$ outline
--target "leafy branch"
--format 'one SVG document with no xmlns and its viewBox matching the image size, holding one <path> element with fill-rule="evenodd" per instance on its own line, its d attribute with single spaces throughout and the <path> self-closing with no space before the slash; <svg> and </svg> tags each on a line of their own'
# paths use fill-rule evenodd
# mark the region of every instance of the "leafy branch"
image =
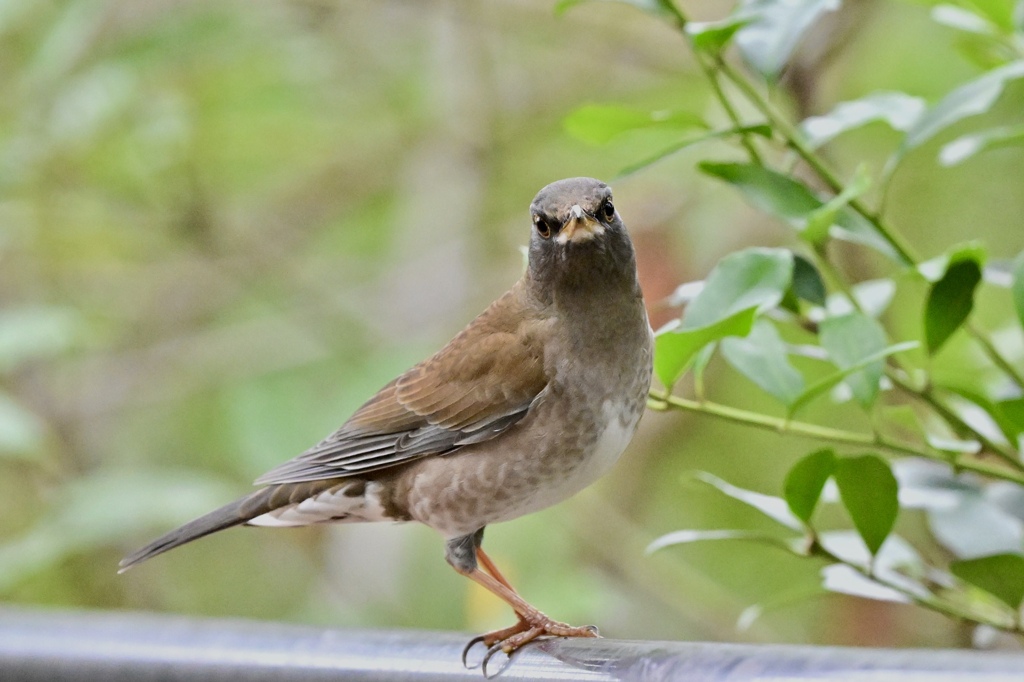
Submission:
<svg viewBox="0 0 1024 682">
<path fill-rule="evenodd" d="M 718 73 L 722 74 L 766 120 L 771 129 L 783 139 L 831 190 L 838 197 L 850 192 L 850 188 L 844 184 L 786 117 L 778 113 L 750 80 L 733 67 L 722 57 L 721 44 L 711 57 L 714 66 L 709 67 L 702 51 L 686 28 L 686 19 L 670 0 L 661 0 L 661 4 L 676 18 L 676 23 L 687 40 L 718 101 L 736 126 L 743 125 L 736 115 L 736 107 L 719 84 Z M 901 388 L 910 393 L 916 393 L 918 398 L 930 406 L 955 429 L 968 431 L 981 442 L 986 451 L 994 452 L 1016 469 L 1024 471 L 1017 452 L 992 441 L 940 403 L 930 390 L 917 391 L 905 383 L 901 383 Z M 901 236 L 885 222 L 879 213 L 870 210 L 854 195 L 848 202 L 850 209 L 861 215 L 907 265 L 917 267 L 921 261 Z M 973 325 L 966 325 L 965 329 L 977 341 L 991 361 L 1020 387 L 1024 388 L 1024 378 L 999 352 L 986 334 Z M 743 145 L 753 163 L 767 170 L 771 170 L 747 138 L 743 137 Z M 823 247 L 812 251 L 820 267 L 827 263 L 829 272 L 846 287 L 837 270 L 827 261 Z M 851 296 L 854 306 L 859 304 Z"/>
<path fill-rule="evenodd" d="M 845 430 L 809 423 L 779 418 L 751 411 L 707 401 L 699 401 L 672 395 L 662 395 L 652 392 L 648 402 L 648 408 L 657 411 L 677 410 L 705 415 L 729 422 L 774 432 L 780 435 L 790 435 L 804 437 L 822 442 L 883 450 L 898 455 L 922 457 L 951 465 L 955 468 L 1009 481 L 1024 485 L 1024 474 L 1001 466 L 961 456 L 951 457 L 947 454 L 909 443 L 897 441 L 877 433 L 870 434 Z"/>
<path fill-rule="evenodd" d="M 1024 635 L 1019 613 L 1024 597 L 1024 557 L 1011 553 L 952 562 L 948 571 L 929 566 L 905 540 L 891 533 L 898 511 L 897 482 L 886 464 L 876 456 L 840 457 L 830 449 L 817 450 L 796 463 L 787 475 L 783 498 L 766 495 L 734 486 L 710 474 L 697 473 L 695 479 L 752 508 L 783 529 L 784 535 L 765 531 L 716 530 L 680 530 L 665 535 L 648 545 L 648 553 L 669 547 L 698 542 L 729 540 L 767 544 L 797 556 L 825 560 L 821 571 L 822 587 L 829 591 L 899 603 L 911 603 L 956 619 Z M 843 531 L 820 531 L 812 520 L 828 480 L 834 479 L 840 496 L 858 532 L 854 534 Z"/>
<path fill-rule="evenodd" d="M 768 96 L 804 31 L 833 4 L 821 0 L 740 2 L 734 13 L 716 22 L 691 22 L 672 0 L 626 0 L 669 21 L 682 35 L 729 125 L 723 129 L 670 112 L 644 116 L 613 104 L 572 119 L 576 137 L 607 140 L 640 128 L 694 128 L 701 131 L 626 170 L 634 173 L 684 148 L 711 139 L 733 140 L 746 161 L 702 161 L 698 170 L 737 189 L 748 202 L 792 226 L 800 248 L 752 248 L 725 256 L 703 281 L 681 285 L 672 302 L 685 308 L 679 319 L 658 331 L 655 343 L 655 374 L 665 389 L 651 391 L 650 409 L 684 411 L 853 449 L 883 452 L 896 457 L 892 464 L 872 454 L 847 456 L 821 449 L 798 462 L 786 479 L 785 500 L 742 490 L 706 473 L 698 477 L 802 535 L 788 541 L 745 530 L 678 531 L 655 542 L 653 548 L 699 540 L 768 541 L 800 555 L 824 558 L 823 585 L 829 590 L 912 603 L 958 618 L 1021 634 L 1020 608 L 1024 597 L 1024 556 L 1014 533 L 1000 546 L 978 552 L 971 543 L 986 532 L 987 514 L 1024 533 L 1024 516 L 997 503 L 999 495 L 1024 502 L 1024 466 L 1019 448 L 1024 432 L 1024 374 L 970 318 L 983 280 L 1011 288 L 1018 319 L 1024 326 L 1024 254 L 1016 260 L 1010 277 L 989 277 L 986 248 L 971 241 L 924 261 L 884 213 L 892 178 L 906 156 L 954 124 L 990 109 L 1009 83 L 1024 78 L 1024 59 L 1007 45 L 1024 45 L 1024 27 L 984 13 L 985 7 L 966 4 L 932 13 L 936 20 L 961 30 L 983 33 L 997 60 L 981 75 L 959 86 L 933 105 L 905 93 L 885 92 L 838 104 L 831 113 L 795 122 L 778 110 Z M 928 565 L 892 531 L 899 510 L 913 505 L 897 497 L 898 490 L 916 490 L 925 501 L 955 490 L 960 527 L 938 538 L 958 558 L 945 569 Z M 882 121 L 903 135 L 876 179 L 862 165 L 845 181 L 822 152 L 836 136 L 874 121 Z M 714 402 L 705 397 L 703 372 L 715 354 L 786 407 L 785 416 L 777 417 Z M 938 386 L 933 378 L 940 352 L 958 331 L 970 338 L 1000 377 L 979 387 Z M 881 319 L 900 284 L 895 277 L 926 283 L 921 341 L 904 339 L 894 343 Z M 795 413 L 827 394 L 859 405 L 872 419 L 871 433 L 844 430 L 795 420 Z M 948 166 L 995 147 L 1024 143 L 1023 124 L 963 135 L 941 149 L 938 161 Z M 893 264 L 894 277 L 856 282 L 835 263 L 833 245 L 840 242 L 881 253 Z M 811 516 L 827 480 L 834 480 L 861 542 L 812 527 Z M 921 440 L 892 439 L 878 426 L 889 419 L 877 409 L 881 392 L 891 390 L 913 404 L 911 429 Z M 672 388 L 691 373 L 697 400 L 673 394 Z M 829 365 L 826 370 L 799 368 L 789 360 L 796 355 Z M 940 528 L 949 515 L 925 504 L 933 527 Z M 792 173 L 795 158 L 814 175 L 810 184 Z M 908 461 L 930 465 L 927 475 L 915 477 Z M 917 367 L 908 352 L 921 347 L 928 361 Z M 873 209 L 864 197 L 873 186 L 880 200 Z M 914 576 L 893 568 L 902 562 L 912 565 Z M 749 68 L 743 71 L 733 63 L 736 52 Z M 745 121 L 741 111 L 755 111 L 757 120 Z"/>
</svg>

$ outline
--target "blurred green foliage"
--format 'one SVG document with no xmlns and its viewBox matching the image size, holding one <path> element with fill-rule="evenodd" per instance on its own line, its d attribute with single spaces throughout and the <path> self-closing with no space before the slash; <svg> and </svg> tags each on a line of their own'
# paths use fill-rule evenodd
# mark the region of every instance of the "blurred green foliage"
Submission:
<svg viewBox="0 0 1024 682">
<path fill-rule="evenodd" d="M 585 3 L 555 15 L 551 1 L 333 3 L 307 0 L 242 3 L 10 0 L 0 4 L 0 269 L 0 598 L 13 603 L 151 609 L 344 625 L 477 629 L 508 624 L 510 613 L 445 566 L 440 539 L 419 526 L 355 526 L 280 532 L 239 529 L 195 543 L 120 577 L 114 573 L 119 556 L 153 535 L 244 492 L 253 478 L 336 428 L 374 390 L 449 338 L 519 275 L 529 199 L 545 183 L 574 174 L 608 178 L 672 146 L 680 151 L 615 183 L 617 205 L 636 239 L 645 291 L 657 325 L 675 314 L 661 303 L 681 282 L 703 279 L 722 255 L 746 246 L 794 245 L 793 231 L 742 203 L 727 185 L 698 171 L 697 161 L 736 154 L 718 133 L 731 127 L 696 61 L 672 26 L 617 3 Z M 934 645 L 965 642 L 966 628 L 924 611 L 836 596 L 793 602 L 794 597 L 822 593 L 817 568 L 768 546 L 716 543 L 644 556 L 649 541 L 675 528 L 772 528 L 772 522 L 706 488 L 683 483 L 687 470 L 708 470 L 745 488 L 778 493 L 788 468 L 815 445 L 810 440 L 777 436 L 695 416 L 651 413 L 616 472 L 570 503 L 488 530 L 488 549 L 525 596 L 560 620 L 598 622 L 607 636 Z M 830 13 L 822 2 L 804 3 L 819 19 L 786 56 L 775 104 L 800 120 L 878 91 L 904 92 L 887 120 L 940 100 L 966 81 L 1003 62 L 1021 11 L 1001 2 L 978 31 L 964 30 L 964 15 L 916 2 L 859 0 Z M 1021 81 L 1005 78 L 983 119 L 905 142 L 887 193 L 887 214 L 929 259 L 970 238 L 985 241 L 990 259 L 1007 261 L 1024 249 L 1024 156 L 1020 149 L 979 138 L 946 152 L 947 167 L 935 162 L 944 145 L 980 130 L 1004 130 L 991 140 L 1013 141 L 1024 99 Z M 876 122 L 828 141 L 828 158 L 850 178 L 862 163 L 873 178 L 883 174 L 898 133 Z M 998 374 L 964 334 L 952 333 L 928 364 L 935 380 L 967 389 Z M 988 287 L 971 312 L 1018 367 L 1024 352 L 1009 290 Z M 715 399 L 753 411 L 781 414 L 775 401 L 715 356 L 701 378 Z M 920 338 L 927 282 L 905 276 L 884 316 L 892 339 Z M 952 554 L 927 531 L 943 525 L 932 512 L 901 513 L 896 529 L 931 559 Z M 800 418 L 842 429 L 867 429 L 870 420 L 856 409 L 834 409 L 827 396 L 801 408 Z M 891 275 L 887 256 L 850 246 L 836 257 L 857 282 Z M 602 114 L 590 144 L 565 133 L 561 121 L 583 107 Z M 720 31 L 705 25 L 703 45 L 714 51 L 736 36 L 743 19 Z M 719 3 L 693 2 L 685 7 L 693 19 L 717 21 L 726 13 Z M 782 604 L 743 630 L 735 626 L 748 604 Z M 842 215 L 865 188 L 835 204 L 812 199 L 825 215 Z M 849 526 L 833 504 L 814 512 L 824 526 Z M 947 485 L 967 488 L 980 509 L 992 491 L 948 478 Z M 758 63 L 775 76 L 782 63 L 776 53 Z M 797 370 L 819 367 L 813 358 L 791 357 Z"/>
<path fill-rule="evenodd" d="M 750 203 L 792 227 L 796 238 L 790 249 L 746 249 L 723 258 L 704 280 L 681 285 L 670 300 L 685 307 L 680 317 L 656 333 L 655 373 L 664 386 L 652 390 L 650 408 L 704 414 L 738 424 L 813 438 L 850 449 L 886 452 L 893 463 L 873 453 L 852 455 L 819 449 L 797 462 L 786 476 L 783 498 L 744 489 L 705 472 L 697 478 L 797 534 L 786 538 L 750 530 L 681 530 L 657 538 L 648 550 L 709 540 L 768 544 L 821 564 L 821 589 L 895 603 L 911 603 L 978 626 L 972 636 L 979 645 L 1022 634 L 1020 609 L 1024 570 L 1024 462 L 1020 453 L 1024 424 L 1017 417 L 1024 392 L 1020 326 L 1010 323 L 1015 344 L 996 344 L 991 333 L 971 319 L 976 300 L 992 293 L 982 282 L 1011 292 L 1016 306 L 1024 286 L 1019 260 L 989 261 L 984 242 L 966 241 L 924 261 L 886 212 L 891 181 L 909 153 L 963 121 L 989 112 L 1010 84 L 1024 79 L 1024 2 L 1018 2 L 1008 24 L 998 4 L 937 5 L 931 19 L 970 34 L 982 34 L 993 49 L 982 62 L 988 70 L 956 87 L 933 106 L 907 93 L 879 92 L 838 104 L 826 115 L 781 112 L 770 100 L 780 89 L 777 81 L 805 31 L 820 12 L 836 10 L 837 2 L 741 1 L 730 17 L 718 22 L 694 24 L 672 0 L 661 0 L 648 12 L 672 22 L 682 32 L 732 127 L 722 133 L 749 159 L 747 163 L 700 162 L 700 171 L 736 187 Z M 880 120 L 903 134 L 876 176 L 861 162 L 847 183 L 829 161 L 828 148 L 836 136 Z M 786 407 L 785 418 L 710 401 L 703 374 L 719 346 L 732 367 Z M 936 160 L 947 167 L 999 147 L 1020 145 L 1024 122 L 965 134 L 942 146 Z M 986 362 L 988 372 L 953 385 L 936 381 L 942 348 L 957 332 L 969 337 Z M 920 304 L 923 332 L 891 345 L 886 310 L 899 288 L 911 288 L 914 277 L 927 284 L 925 300 Z M 935 541 L 954 556 L 951 562 L 928 560 L 893 529 L 902 510 L 924 509 Z M 869 428 L 841 429 L 792 417 L 828 392 L 837 410 L 854 398 L 869 420 Z M 886 278 L 865 280 L 847 270 L 839 254 L 854 245 L 875 251 L 891 261 Z M 829 482 L 857 533 L 821 526 L 812 516 Z M 827 361 L 836 369 L 822 377 L 793 367 L 789 355 Z M 588 117 L 604 127 L 607 118 L 585 107 L 569 117 L 571 132 L 586 131 Z M 771 595 L 766 603 L 748 608 L 738 621 L 746 627 L 780 601 Z M 696 401 L 672 393 L 680 379 L 691 371 Z M 732 40 L 750 72 L 736 70 L 725 53 Z M 924 345 L 925 357 L 902 356 Z M 1003 536 L 992 536 L 993 524 L 1004 528 Z M 654 160 L 628 167 L 632 174 Z M 656 161 L 680 149 L 672 145 Z M 1014 319 L 1009 305 L 1001 317 Z M 740 111 L 752 109 L 753 123 Z M 800 343 L 786 343 L 782 331 Z M 630 120 L 645 127 L 642 115 Z"/>
</svg>

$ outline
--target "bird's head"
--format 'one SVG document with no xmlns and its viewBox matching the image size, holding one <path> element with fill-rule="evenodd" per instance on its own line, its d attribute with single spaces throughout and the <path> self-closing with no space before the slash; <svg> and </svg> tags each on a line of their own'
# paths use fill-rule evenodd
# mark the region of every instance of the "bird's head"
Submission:
<svg viewBox="0 0 1024 682">
<path fill-rule="evenodd" d="M 529 250 L 530 272 L 534 281 L 544 286 L 588 287 L 597 282 L 613 283 L 622 277 L 631 282 L 636 280 L 634 252 L 627 232 L 613 204 L 611 190 L 605 183 L 592 178 L 580 177 L 561 180 L 545 186 L 535 197 L 530 208 L 533 225 Z"/>
</svg>

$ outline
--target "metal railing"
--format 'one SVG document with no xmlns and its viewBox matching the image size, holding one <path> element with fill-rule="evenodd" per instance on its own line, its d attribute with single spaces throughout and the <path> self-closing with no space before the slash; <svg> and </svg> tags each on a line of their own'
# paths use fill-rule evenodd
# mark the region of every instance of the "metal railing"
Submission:
<svg viewBox="0 0 1024 682">
<path fill-rule="evenodd" d="M 466 679 L 482 680 L 481 671 L 464 669 L 459 659 L 467 638 L 464 634 L 418 631 L 325 630 L 271 623 L 189 618 L 147 614 L 44 611 L 0 608 L 0 681 L 5 682 L 199 682 L 307 682 L 315 680 L 413 682 Z M 857 680 L 909 682 L 979 680 L 987 682 L 1024 680 L 1024 654 L 951 650 L 898 650 L 857 648 L 599 640 L 544 640 L 522 649 L 498 674 L 498 680 L 620 680 L 624 681 Z"/>
</svg>

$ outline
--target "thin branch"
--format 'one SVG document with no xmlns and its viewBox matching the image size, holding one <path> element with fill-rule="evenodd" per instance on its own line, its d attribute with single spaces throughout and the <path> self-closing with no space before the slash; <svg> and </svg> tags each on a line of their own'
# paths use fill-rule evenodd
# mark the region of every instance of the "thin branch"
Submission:
<svg viewBox="0 0 1024 682">
<path fill-rule="evenodd" d="M 915 604 L 951 617 L 989 626 L 1005 631 L 1017 634 L 1024 634 L 1019 625 L 1014 621 L 1013 617 L 1007 620 L 1000 620 L 962 607 L 954 603 L 942 599 L 930 593 L 923 595 L 909 589 L 899 583 L 888 580 L 866 567 L 846 560 L 830 552 L 816 541 L 811 552 L 815 555 L 822 557 L 829 561 L 847 566 L 872 581 L 902 595 Z"/>
<path fill-rule="evenodd" d="M 750 82 L 723 60 L 719 59 L 717 63 L 718 68 L 747 98 L 783 136 L 786 141 L 829 187 L 834 192 L 838 194 L 843 190 L 844 184 L 824 163 L 816 153 L 807 144 L 799 133 L 784 116 L 780 115 Z M 885 224 L 879 215 L 871 211 L 860 200 L 854 199 L 848 205 L 871 223 L 876 231 L 897 253 L 906 263 L 912 265 L 918 262 L 918 258 L 900 235 Z"/>
<path fill-rule="evenodd" d="M 1024 378 L 1018 370 L 1004 358 L 988 337 L 980 330 L 971 323 L 964 326 L 968 334 L 981 346 L 983 351 L 989 359 L 994 364 L 1011 378 L 1019 387 L 1024 388 Z"/>
<path fill-rule="evenodd" d="M 825 442 L 873 448 L 896 454 L 921 457 L 948 464 L 956 468 L 1024 485 L 1024 473 L 963 456 L 952 457 L 911 444 L 899 442 L 880 435 L 847 431 L 804 422 L 792 421 L 742 409 L 707 401 L 696 401 L 672 395 L 666 396 L 652 393 L 648 402 L 648 408 L 660 411 L 674 409 L 707 415 L 730 422 L 776 432 L 781 435 L 787 434 L 805 437 Z"/>
<path fill-rule="evenodd" d="M 694 46 L 686 29 L 687 19 L 671 0 L 659 0 L 689 44 L 698 64 L 708 80 L 716 96 L 735 126 L 740 126 L 737 110 L 719 83 L 719 73 L 729 80 L 765 118 L 769 124 L 834 193 L 840 194 L 845 185 L 809 145 L 785 116 L 781 115 L 752 83 L 718 55 L 710 65 Z M 968 424 L 927 390 L 917 391 L 890 372 L 890 379 L 927 404 L 952 427 L 973 434 L 986 450 L 996 454 L 1017 471 L 1024 471 L 1024 467 L 1015 451 L 991 440 Z M 948 457 L 930 451 L 905 447 L 896 443 L 887 443 L 896 447 L 886 447 L 886 441 L 881 436 L 841 432 L 804 423 L 801 428 L 811 429 L 805 435 L 835 442 L 867 445 L 950 462 Z M 908 266 L 916 265 L 920 260 L 900 234 L 886 224 L 879 213 L 872 211 L 855 198 L 848 205 L 866 219 Z M 1003 357 L 984 333 L 969 325 L 967 330 L 978 342 L 990 360 L 1023 388 L 1024 377 Z M 1008 470 L 960 456 L 951 462 L 957 467 L 1024 483 L 1024 479 L 1013 478 Z M 824 264 L 836 287 L 845 292 L 855 307 L 860 307 L 842 278 L 823 254 L 818 253 L 820 263 Z M 741 140 L 753 163 L 764 166 L 763 161 L 750 139 L 745 134 Z M 733 420 L 776 429 L 778 425 L 771 417 L 764 417 L 770 424 L 758 424 L 747 416 L 762 417 L 753 413 L 746 413 L 743 419 Z M 835 433 L 843 433 L 845 438 L 853 435 L 853 440 L 834 440 Z M 776 430 L 796 432 L 800 429 L 782 428 Z M 702 409 L 697 411 L 713 414 L 713 410 Z M 711 403 L 692 403 L 699 406 L 707 406 Z M 716 406 L 726 411 L 733 410 L 724 406 Z M 724 418 L 732 418 L 725 414 L 717 414 Z"/>
<path fill-rule="evenodd" d="M 720 104 L 734 127 L 740 130 L 740 141 L 752 160 L 762 166 L 763 161 L 753 142 L 751 134 L 745 131 L 739 115 L 734 105 L 724 91 L 712 65 L 708 63 L 704 55 L 694 47 L 692 36 L 686 31 L 687 18 L 671 0 L 659 0 L 661 6 L 672 18 L 673 22 L 688 44 L 696 62 L 706 78 Z"/>
<path fill-rule="evenodd" d="M 697 62 L 707 79 L 720 104 L 735 127 L 742 128 L 742 124 L 739 115 L 732 102 L 725 93 L 713 68 L 708 64 L 703 56 L 691 45 Z M 750 133 L 745 132 L 740 135 L 740 141 L 752 161 L 762 166 L 764 165 L 763 159 L 755 147 Z"/>
<path fill-rule="evenodd" d="M 780 115 L 750 82 L 723 60 L 718 58 L 717 67 L 747 98 L 762 114 L 773 128 L 781 134 L 789 145 L 836 194 L 844 190 L 844 183 L 833 173 L 784 116 Z M 876 232 L 885 239 L 907 264 L 913 266 L 920 260 L 900 235 L 886 224 L 879 213 L 871 211 L 860 200 L 854 199 L 848 205 L 871 223 Z M 1024 388 L 1024 377 L 995 347 L 987 335 L 972 325 L 966 325 L 967 331 L 980 345 L 988 358 L 1020 387 Z M 753 161 L 760 163 L 759 159 L 752 157 Z"/>
<path fill-rule="evenodd" d="M 888 368 L 885 375 L 898 387 L 909 395 L 925 403 L 949 424 L 959 431 L 968 433 L 981 444 L 984 450 L 997 456 L 1018 471 L 1024 471 L 1024 465 L 1019 458 L 1018 453 L 1012 448 L 993 441 L 939 400 L 930 386 L 919 389 L 911 385 L 898 373 Z"/>
</svg>

